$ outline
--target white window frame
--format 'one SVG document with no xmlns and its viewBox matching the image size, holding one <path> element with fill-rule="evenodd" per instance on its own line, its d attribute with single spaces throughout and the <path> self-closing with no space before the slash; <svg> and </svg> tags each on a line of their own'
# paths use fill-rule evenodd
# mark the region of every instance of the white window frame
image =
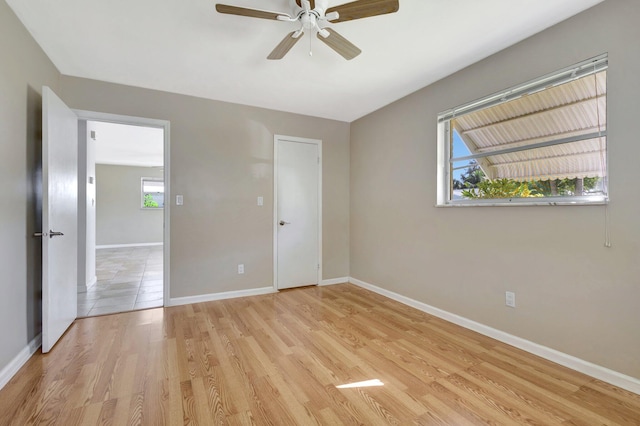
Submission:
<svg viewBox="0 0 640 426">
<path fill-rule="evenodd" d="M 608 142 L 605 147 L 606 157 L 606 174 L 603 178 L 605 195 L 599 196 L 566 196 L 535 198 L 476 199 L 454 200 L 450 198 L 452 182 L 450 164 L 452 157 L 450 140 L 452 131 L 451 120 L 462 115 L 488 108 L 571 81 L 580 78 L 600 72 L 608 68 L 608 54 L 603 54 L 566 68 L 463 105 L 438 113 L 437 138 L 437 207 L 482 206 L 565 205 L 598 205 L 607 204 L 609 200 L 608 182 L 609 178 L 608 157 Z M 571 137 L 566 140 L 553 141 L 548 145 L 575 142 Z M 479 154 L 458 158 L 458 160 L 465 159 L 480 158 L 488 155 Z M 594 135 L 607 138 L 607 130 L 603 130 Z M 534 149 L 545 144 L 532 144 L 526 149 Z M 524 150 L 520 147 L 513 150 Z M 503 153 L 510 151 L 505 149 Z"/>
</svg>

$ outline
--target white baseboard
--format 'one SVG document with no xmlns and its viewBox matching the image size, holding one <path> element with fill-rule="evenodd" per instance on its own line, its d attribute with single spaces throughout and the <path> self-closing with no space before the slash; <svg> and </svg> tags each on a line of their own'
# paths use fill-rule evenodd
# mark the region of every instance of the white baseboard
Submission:
<svg viewBox="0 0 640 426">
<path fill-rule="evenodd" d="M 153 246 L 162 246 L 164 242 L 158 242 L 154 243 L 142 243 L 122 244 L 118 244 L 100 245 L 96 245 L 96 249 L 118 248 L 138 247 Z"/>
<path fill-rule="evenodd" d="M 93 277 L 86 286 L 87 289 L 91 288 L 91 287 L 97 283 L 97 276 L 93 276 Z"/>
<path fill-rule="evenodd" d="M 349 281 L 349 277 L 339 277 L 341 278 L 326 279 L 322 280 L 319 285 L 321 286 L 336 285 L 334 284 L 348 283 Z"/>
<path fill-rule="evenodd" d="M 164 306 L 178 306 L 193 303 L 197 303 L 241 297 L 269 294 L 277 292 L 278 290 L 272 287 L 263 287 L 254 289 L 234 291 L 207 294 L 203 295 L 182 297 L 174 298 L 170 298 L 168 303 Z M 349 277 L 342 277 L 320 281 L 320 286 L 324 286 L 350 282 L 349 281 Z"/>
<path fill-rule="evenodd" d="M 98 282 L 98 277 L 94 275 L 88 283 L 84 285 L 80 284 L 78 284 L 78 293 L 86 293 L 94 284 Z"/>
<path fill-rule="evenodd" d="M 349 282 L 360 287 L 367 289 L 414 308 L 463 327 L 472 330 L 528 352 L 553 362 L 640 395 L 640 379 L 629 376 L 592 363 L 556 350 L 510 334 L 418 301 L 351 277 Z"/>
<path fill-rule="evenodd" d="M 97 283 L 97 276 L 94 276 L 87 284 L 83 285 L 78 285 L 78 292 L 81 293 L 86 293 L 91 287 Z"/>
<path fill-rule="evenodd" d="M 0 391 L 5 386 L 18 371 L 41 346 L 41 334 L 38 334 L 35 338 L 12 359 L 7 366 L 0 370 Z"/>
<path fill-rule="evenodd" d="M 261 288 L 233 291 L 192 296 L 174 298 L 170 298 L 168 303 L 164 306 L 176 306 L 194 303 L 198 303 L 212 301 L 234 298 L 252 296 L 274 293 L 277 291 L 272 287 L 265 287 Z"/>
</svg>

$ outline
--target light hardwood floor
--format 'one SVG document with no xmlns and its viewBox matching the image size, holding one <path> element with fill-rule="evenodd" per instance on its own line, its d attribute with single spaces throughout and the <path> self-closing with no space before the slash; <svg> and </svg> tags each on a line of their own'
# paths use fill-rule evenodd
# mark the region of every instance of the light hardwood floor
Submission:
<svg viewBox="0 0 640 426">
<path fill-rule="evenodd" d="M 284 291 L 276 294 L 78 319 L 49 355 L 35 354 L 0 393 L 0 424 L 113 425 L 252 424 L 265 425 L 418 424 L 431 425 L 502 424 L 575 425 L 640 424 L 640 397 L 354 286 L 345 284 L 326 287 L 313 287 Z M 339 389 L 335 386 L 375 379 L 382 381 L 383 386 Z"/>
</svg>

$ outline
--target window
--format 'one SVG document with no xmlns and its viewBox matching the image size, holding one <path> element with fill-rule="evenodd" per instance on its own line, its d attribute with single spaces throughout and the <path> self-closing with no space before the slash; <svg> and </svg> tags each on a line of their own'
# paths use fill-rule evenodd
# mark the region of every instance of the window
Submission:
<svg viewBox="0 0 640 426">
<path fill-rule="evenodd" d="M 606 54 L 579 64 L 465 105 L 441 113 L 438 118 L 438 205 L 553 204 L 583 204 L 604 203 L 608 202 L 607 177 L 606 80 L 608 61 Z"/>
<path fill-rule="evenodd" d="M 141 180 L 141 207 L 144 209 L 162 209 L 164 206 L 164 182 L 162 178 L 143 178 Z"/>
</svg>

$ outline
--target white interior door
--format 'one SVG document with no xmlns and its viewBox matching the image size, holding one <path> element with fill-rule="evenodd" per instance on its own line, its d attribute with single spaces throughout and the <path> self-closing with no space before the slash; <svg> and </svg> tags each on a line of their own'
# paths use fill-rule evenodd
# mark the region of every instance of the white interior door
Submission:
<svg viewBox="0 0 640 426">
<path fill-rule="evenodd" d="M 321 155 L 321 141 L 276 136 L 274 153 L 275 171 L 275 241 L 274 280 L 278 289 L 283 289 L 318 284 L 320 280 L 321 191 L 320 159 Z"/>
<path fill-rule="evenodd" d="M 43 138 L 42 147 L 43 201 L 42 208 L 43 276 L 42 311 L 43 315 L 42 348 L 43 353 L 49 352 L 53 346 L 75 319 L 77 314 L 77 237 L 78 221 L 77 217 L 78 133 L 77 116 L 55 94 L 49 87 L 43 87 Z"/>
</svg>

